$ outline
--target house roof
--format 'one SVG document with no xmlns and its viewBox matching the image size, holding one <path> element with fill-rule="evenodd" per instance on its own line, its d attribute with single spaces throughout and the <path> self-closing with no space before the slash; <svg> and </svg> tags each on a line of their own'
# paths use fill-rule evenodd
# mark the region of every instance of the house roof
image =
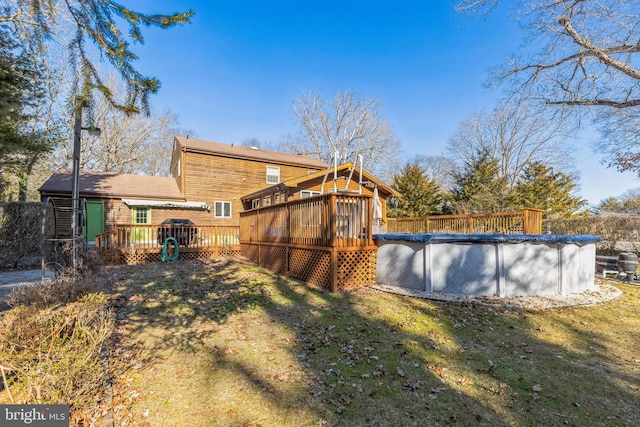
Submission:
<svg viewBox="0 0 640 427">
<path fill-rule="evenodd" d="M 175 138 L 185 150 L 212 153 L 232 157 L 265 161 L 276 164 L 289 164 L 307 166 L 315 168 L 325 168 L 329 165 L 322 161 L 307 156 L 270 151 L 243 146 L 239 146 L 188 138 L 180 136 L 176 136 Z"/>
<path fill-rule="evenodd" d="M 174 178 L 102 172 L 97 172 L 82 170 L 79 175 L 79 194 L 86 196 L 91 195 L 103 197 L 138 198 L 184 201 L 184 197 L 180 193 L 177 183 Z M 42 195 L 62 194 L 70 194 L 72 190 L 72 172 L 65 169 L 53 174 L 38 190 Z"/>
<path fill-rule="evenodd" d="M 243 196 L 242 199 L 245 200 L 256 198 L 277 191 L 278 187 L 282 188 L 283 185 L 288 188 L 295 188 L 304 183 L 314 179 L 323 178 L 327 173 L 327 180 L 326 189 L 332 188 L 334 168 L 333 167 L 328 170 L 319 171 L 311 174 L 301 176 L 254 192 Z M 400 195 L 395 190 L 369 173 L 365 169 L 362 171 L 363 181 L 369 181 L 379 188 L 379 191 L 383 192 L 388 197 L 397 197 Z M 348 171 L 354 168 L 352 180 L 356 182 L 359 180 L 360 168 L 351 162 L 348 162 L 337 166 L 337 173 Z"/>
</svg>

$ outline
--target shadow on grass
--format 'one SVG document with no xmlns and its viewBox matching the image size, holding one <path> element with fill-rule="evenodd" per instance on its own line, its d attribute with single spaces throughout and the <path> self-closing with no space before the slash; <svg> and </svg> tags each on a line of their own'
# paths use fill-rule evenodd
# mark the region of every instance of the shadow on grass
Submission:
<svg viewBox="0 0 640 427">
<path fill-rule="evenodd" d="M 589 323 L 602 324 L 599 317 L 611 312 L 599 307 L 533 313 L 421 300 L 370 291 L 333 294 L 278 276 L 241 260 L 217 259 L 212 261 L 125 267 L 112 270 L 115 281 L 114 300 L 121 326 L 118 345 L 137 349 L 141 362 L 151 370 L 166 369 L 163 386 L 178 390 L 156 409 L 158 417 L 171 416 L 177 426 L 187 421 L 192 425 L 441 425 L 456 423 L 460 425 L 594 425 L 638 425 L 638 414 L 631 411 L 639 393 L 629 386 L 638 383 L 638 364 L 633 365 L 632 349 L 623 363 L 614 352 L 621 346 L 640 342 L 637 320 L 626 319 L 619 324 L 625 332 L 618 336 L 606 330 L 591 330 Z M 624 312 L 639 308 L 638 293 Z M 142 406 L 161 398 L 158 390 Z"/>
</svg>

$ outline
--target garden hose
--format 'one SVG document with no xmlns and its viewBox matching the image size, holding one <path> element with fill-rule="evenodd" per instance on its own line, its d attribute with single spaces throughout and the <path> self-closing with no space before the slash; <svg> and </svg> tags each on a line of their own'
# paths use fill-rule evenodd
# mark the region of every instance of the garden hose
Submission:
<svg viewBox="0 0 640 427">
<path fill-rule="evenodd" d="M 169 237 L 165 239 L 161 253 L 161 258 L 162 262 L 173 262 L 177 261 L 179 254 L 178 244 L 177 240 L 173 237 Z M 168 256 L 168 245 L 171 241 L 174 246 L 174 252 L 173 256 Z"/>
</svg>

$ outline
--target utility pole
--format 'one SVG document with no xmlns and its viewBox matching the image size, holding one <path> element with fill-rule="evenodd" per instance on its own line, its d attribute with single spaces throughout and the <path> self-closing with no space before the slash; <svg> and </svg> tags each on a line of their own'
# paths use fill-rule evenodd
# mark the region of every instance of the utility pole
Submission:
<svg viewBox="0 0 640 427">
<path fill-rule="evenodd" d="M 75 109 L 74 134 L 73 141 L 73 158 L 72 171 L 73 175 L 72 182 L 72 259 L 73 276 L 77 275 L 78 261 L 78 240 L 79 200 L 79 179 L 80 159 L 81 141 L 82 119 L 82 110 L 86 103 L 80 98 L 76 98 Z"/>
<path fill-rule="evenodd" d="M 82 109 L 86 107 L 87 103 L 81 98 L 77 96 L 75 106 L 75 116 L 73 141 L 72 190 L 72 262 L 73 274 L 76 275 L 78 267 L 78 252 L 79 228 L 80 224 L 79 222 L 81 210 L 79 192 L 79 177 L 81 149 L 81 130 L 88 130 L 91 135 L 100 136 L 100 128 L 92 127 L 82 127 Z"/>
</svg>

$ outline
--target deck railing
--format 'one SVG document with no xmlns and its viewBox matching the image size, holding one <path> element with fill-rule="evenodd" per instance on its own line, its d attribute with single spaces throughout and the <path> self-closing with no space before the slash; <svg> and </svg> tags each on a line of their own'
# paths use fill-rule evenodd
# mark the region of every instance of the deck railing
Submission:
<svg viewBox="0 0 640 427">
<path fill-rule="evenodd" d="M 160 253 L 167 238 L 173 237 L 178 244 L 179 252 L 191 254 L 192 258 L 199 253 L 211 253 L 228 252 L 234 248 L 239 254 L 239 227 L 235 226 L 191 225 L 178 226 L 164 225 L 130 224 L 128 225 L 116 225 L 113 230 L 96 236 L 96 248 L 109 261 L 119 263 L 120 258 L 133 256 L 137 254 L 138 259 L 143 257 L 139 254 L 145 254 L 150 261 L 159 260 Z"/>
<path fill-rule="evenodd" d="M 243 255 L 264 267 L 332 290 L 345 289 L 373 284 L 375 280 L 375 262 L 377 251 L 372 235 L 372 197 L 367 195 L 331 193 L 250 210 L 240 214 L 240 242 Z"/>
<path fill-rule="evenodd" d="M 410 234 L 429 233 L 470 234 L 542 234 L 542 211 L 537 209 L 523 209 L 525 210 L 514 212 L 484 213 L 478 214 L 448 215 L 408 218 L 386 218 L 387 233 L 406 233 Z"/>
<path fill-rule="evenodd" d="M 372 231 L 372 200 L 370 196 L 336 194 L 332 193 L 250 210 L 240 214 L 240 239 L 244 242 L 257 242 L 284 243 L 323 247 L 354 247 L 373 246 Z"/>
</svg>

